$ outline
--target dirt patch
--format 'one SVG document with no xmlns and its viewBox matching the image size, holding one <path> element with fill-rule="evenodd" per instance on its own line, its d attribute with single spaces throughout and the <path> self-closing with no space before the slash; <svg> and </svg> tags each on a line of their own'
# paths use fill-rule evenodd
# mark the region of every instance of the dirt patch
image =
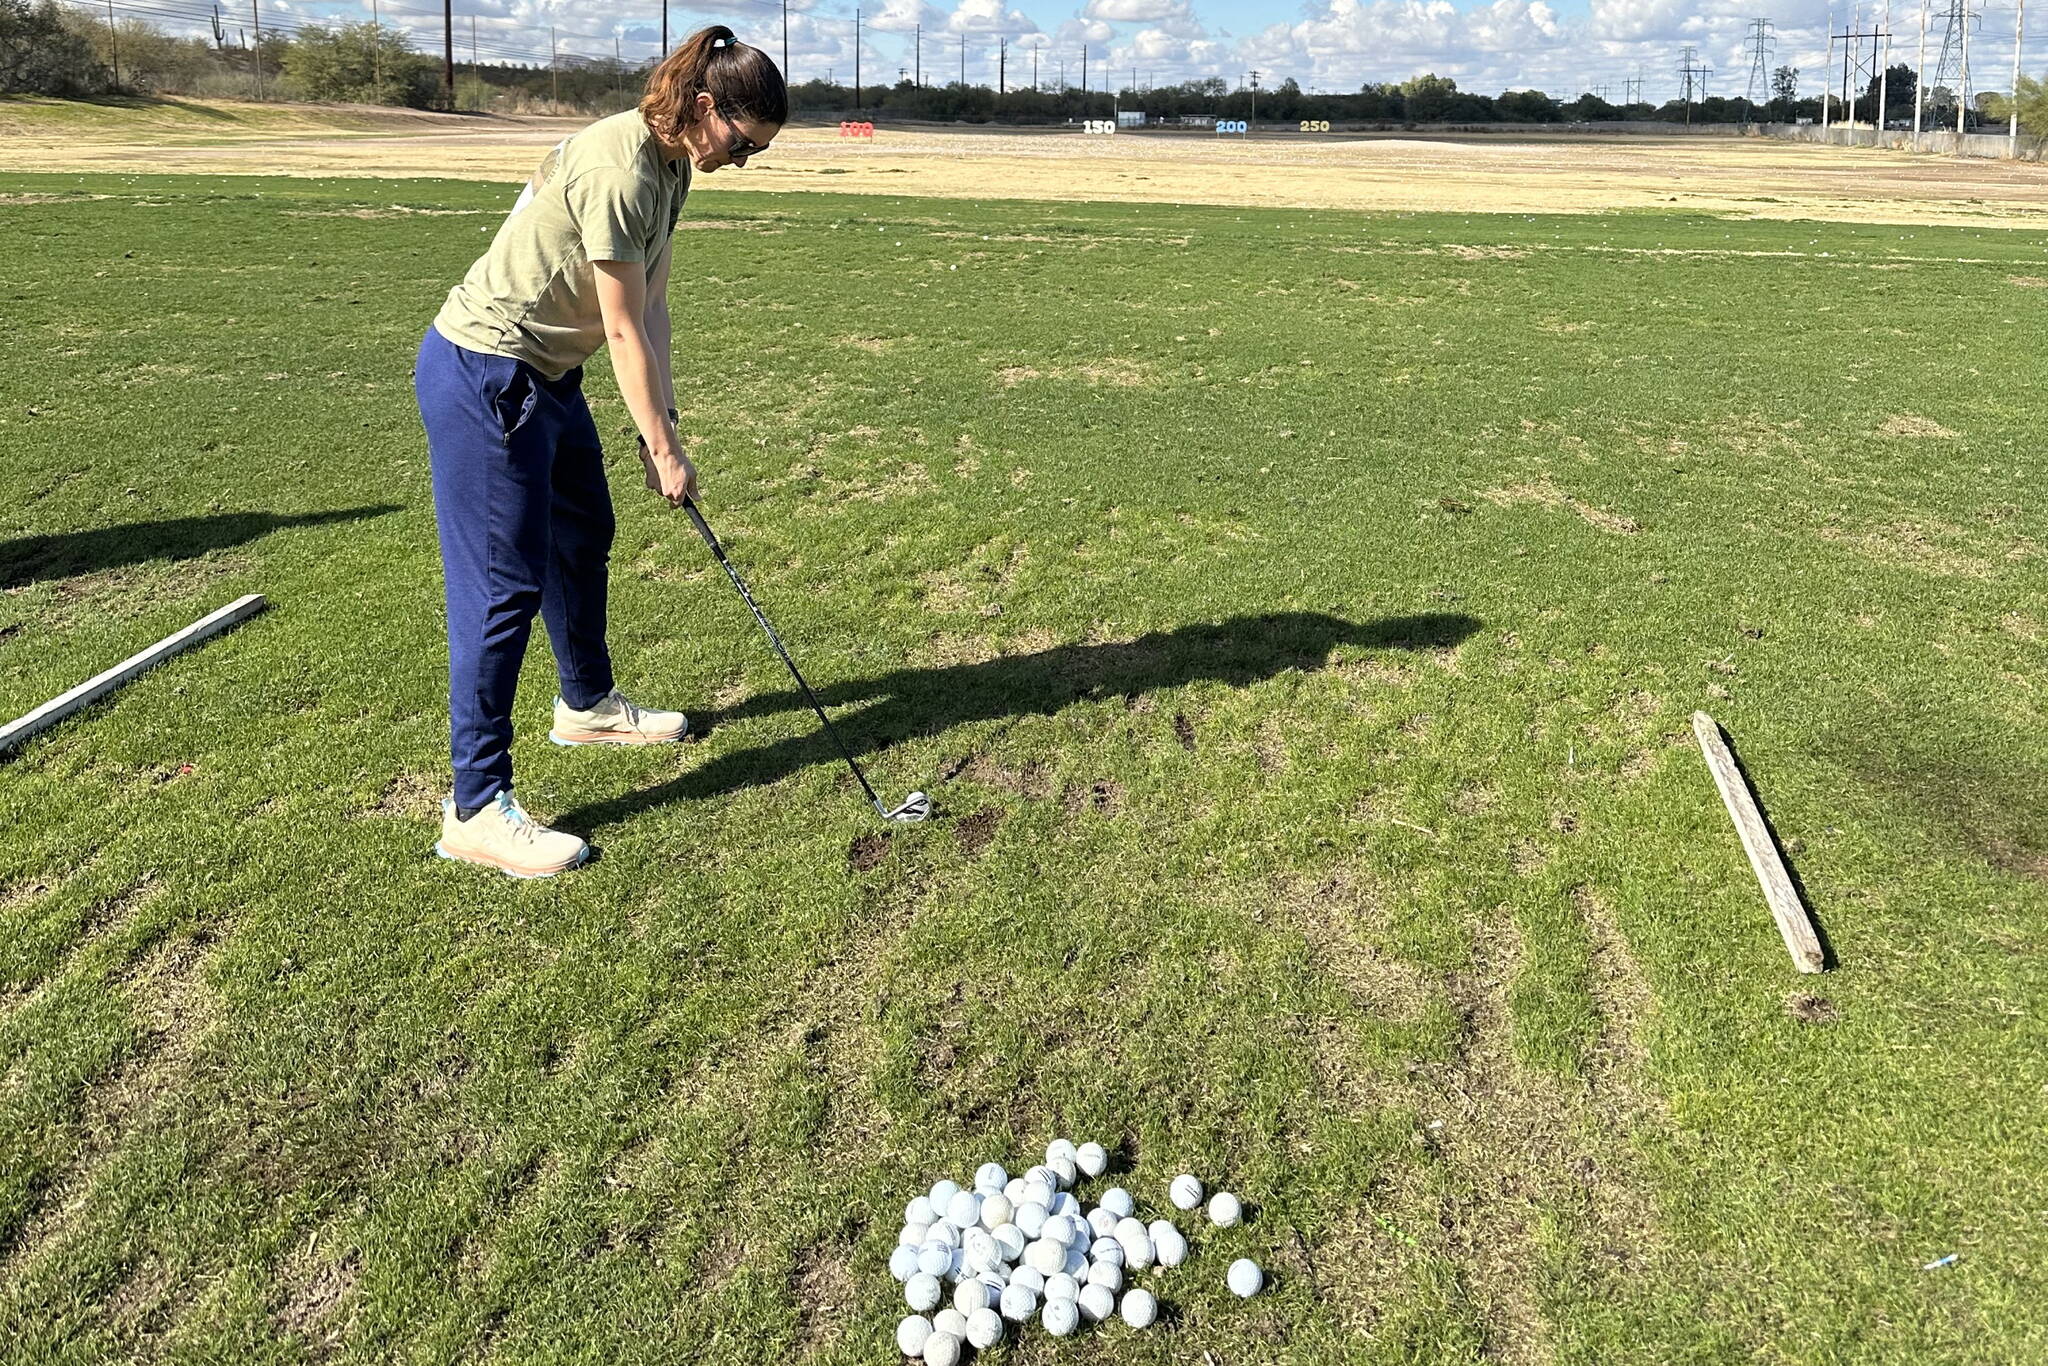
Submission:
<svg viewBox="0 0 2048 1366">
<path fill-rule="evenodd" d="M 1930 419 L 1910 414 L 1895 414 L 1887 418 L 1877 429 L 1879 435 L 1910 438 L 1950 440 L 1958 438 L 1960 434 Z"/>
<path fill-rule="evenodd" d="M 952 771 L 954 776 L 963 777 L 975 783 L 1008 791 L 1031 800 L 1043 800 L 1053 794 L 1052 772 L 1049 765 L 1037 760 L 1028 761 L 1018 768 L 1011 768 L 985 754 L 975 754 L 959 764 Z"/>
<path fill-rule="evenodd" d="M 979 857 L 993 840 L 1006 813 L 1000 806 L 985 806 L 963 817 L 955 824 L 956 835 L 963 853 L 972 858 Z"/>
<path fill-rule="evenodd" d="M 1506 507 L 1522 504 L 1567 508 L 1598 529 L 1616 535 L 1634 535 L 1642 529 L 1636 521 L 1590 504 L 1563 491 L 1546 475 L 1540 480 L 1484 491 L 1479 496 L 1497 506 Z"/>
<path fill-rule="evenodd" d="M 2009 284 L 2022 288 L 2037 288 L 2048 289 L 2048 278 L 2016 275 L 2006 278 Z"/>
<path fill-rule="evenodd" d="M 1285 882 L 1277 889 L 1271 904 L 1278 919 L 1302 938 L 1317 969 L 1338 985 L 1360 1011 L 1377 1019 L 1407 1021 L 1418 1018 L 1425 1004 L 1442 994 L 1440 986 L 1414 964 L 1383 947 L 1390 935 L 1389 919 L 1381 894 L 1353 870 L 1341 869 L 1321 879 Z"/>
<path fill-rule="evenodd" d="M 848 865 L 853 871 L 862 872 L 872 870 L 887 859 L 891 846 L 888 838 L 883 834 L 867 833 L 856 837 L 849 846 L 847 857 Z"/>
<path fill-rule="evenodd" d="M 406 772 L 395 776 L 386 784 L 375 803 L 358 814 L 367 818 L 396 818 L 425 820 L 440 817 L 440 790 L 434 781 L 418 773 Z"/>
<path fill-rule="evenodd" d="M 1785 1010 L 1787 1015 L 1803 1024 L 1830 1024 L 1840 1019 L 1840 1011 L 1830 999 L 1808 992 L 1794 992 L 1785 999 Z"/>
<path fill-rule="evenodd" d="M 859 1300 L 854 1280 L 848 1268 L 848 1249 L 832 1244 L 823 1244 L 800 1251 L 788 1278 L 789 1292 L 798 1309 L 798 1338 L 808 1348 L 826 1347 L 840 1339 L 847 1316 Z"/>
<path fill-rule="evenodd" d="M 1069 785 L 1062 793 L 1062 804 L 1067 813 L 1074 814 L 1090 811 L 1105 815 L 1115 815 L 1122 805 L 1124 790 L 1121 784 L 1111 779 L 1101 779 L 1087 785 Z"/>
<path fill-rule="evenodd" d="M 313 1275 L 295 1288 L 276 1312 L 275 1321 L 286 1334 L 305 1340 L 309 1348 L 320 1358 L 342 1345 L 346 1319 L 340 1312 L 354 1294 L 361 1272 L 361 1254 L 353 1250 L 339 1260 L 322 1264 Z"/>
<path fill-rule="evenodd" d="M 1195 732 L 1192 724 L 1184 713 L 1176 712 L 1172 719 L 1173 731 L 1177 740 L 1184 749 L 1191 752 L 1196 748 Z"/>
<path fill-rule="evenodd" d="M 1979 578 L 1989 575 L 1993 562 L 1987 557 L 1955 544 L 1965 536 L 1961 529 L 1944 523 L 1923 524 L 1903 521 L 1869 529 L 1851 530 L 1836 526 L 1823 526 L 1817 533 L 1821 540 L 1845 546 L 1878 563 L 1946 577 Z"/>
</svg>

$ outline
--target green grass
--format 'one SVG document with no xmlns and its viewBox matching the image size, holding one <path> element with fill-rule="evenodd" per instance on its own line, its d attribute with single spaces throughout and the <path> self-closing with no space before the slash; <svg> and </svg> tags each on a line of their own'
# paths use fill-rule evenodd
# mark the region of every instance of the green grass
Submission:
<svg viewBox="0 0 2048 1366">
<path fill-rule="evenodd" d="M 431 858 L 446 729 L 433 509 L 407 374 L 417 337 L 512 195 L 482 184 L 7 176 L 1 203 L 0 715 L 12 716 L 245 591 L 274 608 L 0 762 L 0 1355 L 11 1361 L 887 1361 L 900 1301 L 882 1266 L 908 1196 L 991 1155 L 1019 1167 L 1061 1133 L 1111 1144 L 1143 1200 L 1191 1168 L 1253 1202 L 1246 1227 L 1199 1234 L 1162 1329 L 1006 1348 L 1014 1362 L 2032 1362 L 2048 1355 L 2042 917 L 2048 910 L 2048 590 L 2041 234 L 1628 217 L 1379 217 L 1220 209 L 707 194 L 678 248 L 678 377 L 714 523 L 889 797 L 924 787 L 946 818 L 881 835 L 748 617 L 679 517 L 644 494 L 605 367 L 591 376 L 620 506 L 611 634 L 627 689 L 709 723 L 700 743 L 659 753 L 557 751 L 543 737 L 552 666 L 537 636 L 516 754 L 526 804 L 594 840 L 601 860 L 551 884 L 516 884 Z M 1686 727 L 1700 705 L 1730 728 L 1840 964 L 1829 978 L 1795 979 Z M 1258 1256 L 1275 1289 L 1240 1304 L 1220 1284 L 1231 1256 Z"/>
</svg>

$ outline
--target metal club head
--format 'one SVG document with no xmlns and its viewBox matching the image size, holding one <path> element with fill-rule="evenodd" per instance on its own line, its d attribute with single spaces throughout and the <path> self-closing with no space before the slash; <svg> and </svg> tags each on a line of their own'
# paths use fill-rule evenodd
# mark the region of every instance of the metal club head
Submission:
<svg viewBox="0 0 2048 1366">
<path fill-rule="evenodd" d="M 927 794 L 920 791 L 913 791 L 899 807 L 882 813 L 886 820 L 903 823 L 916 823 L 924 821 L 930 817 L 932 808 L 931 801 Z"/>
</svg>

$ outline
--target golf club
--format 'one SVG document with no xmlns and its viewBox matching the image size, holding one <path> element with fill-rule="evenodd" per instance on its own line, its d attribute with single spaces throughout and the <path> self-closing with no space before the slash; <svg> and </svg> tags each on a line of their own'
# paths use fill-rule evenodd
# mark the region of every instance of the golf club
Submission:
<svg viewBox="0 0 2048 1366">
<path fill-rule="evenodd" d="M 887 820 L 905 823 L 921 822 L 931 815 L 931 799 L 921 791 L 913 791 L 900 806 L 890 810 L 882 803 L 843 740 L 839 736 L 812 690 L 801 674 L 780 638 L 755 601 L 747 586 L 728 559 L 721 545 L 692 499 L 686 496 L 681 503 L 695 527 L 731 580 L 771 642 L 878 813 Z"/>
</svg>

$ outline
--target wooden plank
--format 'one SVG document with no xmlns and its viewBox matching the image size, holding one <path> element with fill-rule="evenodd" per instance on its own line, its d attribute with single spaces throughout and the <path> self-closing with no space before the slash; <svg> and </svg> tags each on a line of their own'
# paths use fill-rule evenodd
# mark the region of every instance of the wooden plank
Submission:
<svg viewBox="0 0 2048 1366">
<path fill-rule="evenodd" d="M 1692 719 L 1695 735 L 1798 972 L 1815 974 L 1825 970 L 1825 958 L 1816 930 L 1792 882 L 1767 825 L 1717 723 L 1705 712 L 1695 712 Z"/>
<path fill-rule="evenodd" d="M 239 599 L 0 728 L 0 755 L 102 698 L 149 669 L 200 642 L 225 631 L 265 608 L 266 600 L 262 594 L 251 594 Z"/>
</svg>

